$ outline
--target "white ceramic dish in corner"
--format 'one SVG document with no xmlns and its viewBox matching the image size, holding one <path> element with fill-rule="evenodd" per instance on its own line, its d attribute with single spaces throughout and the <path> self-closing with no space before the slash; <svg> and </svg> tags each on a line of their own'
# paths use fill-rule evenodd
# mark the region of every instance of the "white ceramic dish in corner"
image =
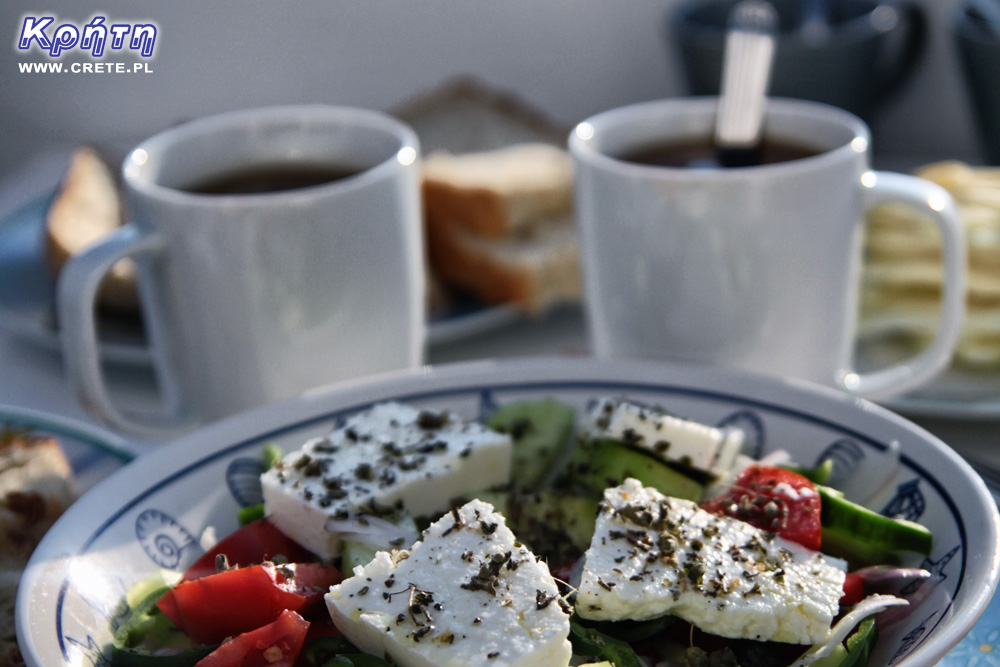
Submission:
<svg viewBox="0 0 1000 667">
<path fill-rule="evenodd" d="M 649 363 L 602 362 L 583 359 L 535 359 L 445 366 L 344 384 L 226 420 L 148 454 L 91 491 L 70 509 L 38 547 L 23 579 L 16 610 L 18 637 L 28 666 L 104 665 L 102 652 L 112 638 L 112 620 L 126 589 L 157 567 L 184 568 L 201 554 L 200 538 L 207 529 L 221 536 L 235 529 L 238 505 L 254 501 L 239 482 L 266 443 L 275 443 L 287 450 L 328 429 L 341 417 L 382 400 L 395 399 L 423 407 L 448 408 L 473 419 L 508 401 L 527 396 L 551 396 L 582 408 L 595 395 L 627 395 L 711 424 L 736 423 L 745 428 L 757 454 L 784 447 L 803 465 L 833 456 L 838 475 L 861 476 L 876 469 L 897 441 L 902 454 L 887 480 L 870 487 L 884 490 L 872 505 L 921 521 L 935 533 L 935 546 L 930 558 L 910 560 L 942 575 L 941 584 L 902 622 L 882 633 L 871 665 L 929 666 L 936 663 L 970 631 L 986 607 L 997 584 L 1000 517 L 985 484 L 957 454 L 930 434 L 878 406 L 829 390 L 716 370 Z"/>
<path fill-rule="evenodd" d="M 24 432 L 31 435 L 54 437 L 59 444 L 73 472 L 74 485 L 77 492 L 85 492 L 135 458 L 137 452 L 124 439 L 101 428 L 73 419 L 33 409 L 0 404 L 0 432 L 8 430 Z"/>
</svg>

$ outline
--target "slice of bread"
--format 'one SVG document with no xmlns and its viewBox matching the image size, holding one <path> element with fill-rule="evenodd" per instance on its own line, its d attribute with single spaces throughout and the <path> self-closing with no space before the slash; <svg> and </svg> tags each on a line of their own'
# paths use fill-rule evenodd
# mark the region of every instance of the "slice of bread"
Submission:
<svg viewBox="0 0 1000 667">
<path fill-rule="evenodd" d="M 428 249 L 431 265 L 444 282 L 472 293 L 489 304 L 513 303 L 529 314 L 538 314 L 558 303 L 579 301 L 581 291 L 579 257 L 577 234 L 571 216 L 565 215 L 558 218 L 536 219 L 532 227 L 517 234 L 498 239 L 479 236 L 462 225 L 453 224 L 447 219 L 428 218 Z"/>
<path fill-rule="evenodd" d="M 572 160 L 565 150 L 543 143 L 527 143 L 488 151 L 460 154 L 440 152 L 428 156 L 423 162 L 423 191 L 427 218 L 462 226 L 484 237 L 499 238 L 522 232 L 541 220 L 567 214 L 572 208 L 573 174 Z"/>
<path fill-rule="evenodd" d="M 68 259 L 121 226 L 124 218 L 120 192 L 110 169 L 95 151 L 87 146 L 75 151 L 59 191 L 48 212 L 46 221 L 47 261 L 56 276 Z M 101 306 L 128 313 L 137 311 L 136 268 L 132 260 L 122 260 L 114 265 L 102 284 L 99 299 Z"/>
<path fill-rule="evenodd" d="M 70 466 L 58 443 L 53 438 L 33 436 L 15 431 L 0 431 L 0 667 L 23 664 L 17 645 L 14 624 L 14 608 L 18 582 L 32 552 L 45 533 L 75 498 Z"/>
</svg>

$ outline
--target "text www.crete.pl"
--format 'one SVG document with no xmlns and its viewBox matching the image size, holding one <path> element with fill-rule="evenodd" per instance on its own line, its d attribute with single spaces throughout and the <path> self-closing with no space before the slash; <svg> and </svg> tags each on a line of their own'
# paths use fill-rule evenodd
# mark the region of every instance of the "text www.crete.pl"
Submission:
<svg viewBox="0 0 1000 667">
<path fill-rule="evenodd" d="M 91 62 L 76 62 L 72 63 L 50 62 L 23 62 L 18 64 L 20 73 L 48 73 L 57 74 L 61 73 L 80 74 L 146 74 L 153 73 L 150 63 L 144 62 L 137 63 Z"/>
</svg>

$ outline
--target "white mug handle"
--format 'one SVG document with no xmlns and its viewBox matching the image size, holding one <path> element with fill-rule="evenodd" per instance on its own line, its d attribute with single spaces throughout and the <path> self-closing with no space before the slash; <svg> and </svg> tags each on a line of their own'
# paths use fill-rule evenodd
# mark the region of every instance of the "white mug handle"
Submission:
<svg viewBox="0 0 1000 667">
<path fill-rule="evenodd" d="M 854 394 L 875 400 L 910 391 L 931 379 L 948 365 L 961 333 L 965 308 L 965 274 L 966 252 L 963 228 L 953 200 L 949 193 L 938 185 L 918 177 L 889 172 L 871 171 L 863 176 L 864 192 L 863 210 L 867 211 L 879 204 L 892 202 L 909 204 L 930 215 L 939 230 L 943 261 L 942 303 L 939 328 L 931 344 L 915 357 L 870 373 L 861 373 L 851 370 L 842 370 L 836 379 L 839 386 Z"/>
<path fill-rule="evenodd" d="M 60 272 L 57 289 L 57 307 L 64 366 L 71 386 L 85 405 L 101 418 L 124 430 L 147 436 L 162 437 L 171 431 L 189 426 L 167 376 L 168 372 L 163 363 L 155 364 L 164 399 L 164 410 L 160 413 L 127 414 L 120 410 L 110 398 L 101 369 L 95 315 L 96 299 L 102 280 L 114 264 L 123 258 L 158 253 L 164 248 L 162 238 L 155 234 L 141 231 L 134 224 L 127 224 L 70 259 Z M 147 324 L 154 324 L 155 318 L 145 311 L 150 306 L 142 303 Z"/>
</svg>

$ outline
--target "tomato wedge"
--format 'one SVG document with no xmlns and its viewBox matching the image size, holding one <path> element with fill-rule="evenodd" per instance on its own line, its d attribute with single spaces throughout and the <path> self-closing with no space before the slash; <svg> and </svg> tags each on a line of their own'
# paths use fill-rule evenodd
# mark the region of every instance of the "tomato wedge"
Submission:
<svg viewBox="0 0 1000 667">
<path fill-rule="evenodd" d="M 263 563 L 280 555 L 288 562 L 298 563 L 313 560 L 313 556 L 307 550 L 285 535 L 272 523 L 265 518 L 242 527 L 222 540 L 212 549 L 200 557 L 183 575 L 182 581 L 188 581 L 217 573 L 216 562 L 218 555 L 225 554 L 230 566 L 245 566 Z"/>
<path fill-rule="evenodd" d="M 814 550 L 819 550 L 821 542 L 820 496 L 812 482 L 800 474 L 780 467 L 760 465 L 751 465 L 738 476 L 731 489 L 721 496 L 705 502 L 702 506 L 707 511 L 740 519 L 761 529 L 769 531 Z"/>
<path fill-rule="evenodd" d="M 342 580 L 339 570 L 316 563 L 304 563 L 276 566 L 272 562 L 226 571 L 179 584 L 165 593 L 156 606 L 180 629 L 200 643 L 212 643 L 253 630 L 272 622 L 286 609 L 304 614 L 320 602 L 330 586 Z"/>
<path fill-rule="evenodd" d="M 846 573 L 843 588 L 843 595 L 839 602 L 840 605 L 852 605 L 861 601 L 865 596 L 865 590 L 864 579 L 859 575 L 851 573 Z"/>
<path fill-rule="evenodd" d="M 283 611 L 273 622 L 246 633 L 241 634 L 228 641 L 197 663 L 194 667 L 292 667 L 297 659 L 303 645 L 310 623 L 293 611 Z"/>
</svg>

